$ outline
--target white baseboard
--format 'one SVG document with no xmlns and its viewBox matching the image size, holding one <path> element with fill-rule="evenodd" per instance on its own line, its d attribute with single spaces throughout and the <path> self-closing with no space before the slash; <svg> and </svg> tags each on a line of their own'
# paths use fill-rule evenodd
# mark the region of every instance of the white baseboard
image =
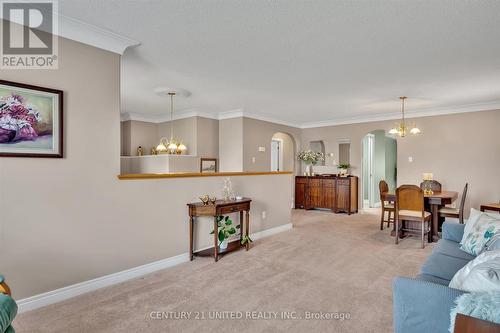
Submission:
<svg viewBox="0 0 500 333">
<path fill-rule="evenodd" d="M 75 284 L 51 291 L 25 298 L 17 301 L 18 307 L 18 312 L 21 313 L 66 300 L 73 297 L 99 289 L 113 285 L 157 271 L 172 267 L 189 261 L 189 253 L 187 252 L 176 256 L 160 260 L 154 262 L 111 274 Z M 288 230 L 292 229 L 292 224 L 290 223 L 251 234 L 250 237 L 254 240 L 266 237 Z"/>
<path fill-rule="evenodd" d="M 189 253 L 184 253 L 179 255 L 147 264 L 97 278 L 40 294 L 17 301 L 19 312 L 20 313 L 32 310 L 68 299 L 79 295 L 126 281 L 135 278 L 160 270 L 164 269 L 189 261 Z"/>
<path fill-rule="evenodd" d="M 276 227 L 270 228 L 259 232 L 253 233 L 250 236 L 253 240 L 257 240 L 263 238 L 282 232 L 289 230 L 291 230 L 293 227 L 292 223 L 288 223 L 288 224 L 281 225 Z"/>
</svg>

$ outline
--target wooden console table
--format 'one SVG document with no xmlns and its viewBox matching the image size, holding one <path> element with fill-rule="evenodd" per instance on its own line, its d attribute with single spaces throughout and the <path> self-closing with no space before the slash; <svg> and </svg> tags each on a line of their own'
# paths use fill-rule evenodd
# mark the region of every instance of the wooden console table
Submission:
<svg viewBox="0 0 500 333">
<path fill-rule="evenodd" d="M 189 220 L 190 246 L 190 260 L 194 260 L 194 255 L 204 256 L 213 255 L 215 262 L 219 260 L 219 255 L 233 251 L 241 248 L 241 241 L 243 237 L 243 232 L 247 237 L 249 234 L 249 215 L 251 199 L 247 198 L 244 198 L 240 200 L 217 200 L 215 204 L 211 204 L 205 205 L 201 202 L 191 203 L 188 204 L 190 221 Z M 221 250 L 218 244 L 218 232 L 217 216 L 239 212 L 240 234 L 240 242 L 230 242 L 225 250 Z M 214 247 L 205 250 L 194 252 L 193 246 L 194 240 L 193 236 L 195 217 L 199 217 L 201 216 L 208 216 L 213 217 L 214 225 Z M 245 244 L 247 252 L 249 248 L 249 242 Z M 246 216 L 244 220 L 244 211 Z"/>
</svg>

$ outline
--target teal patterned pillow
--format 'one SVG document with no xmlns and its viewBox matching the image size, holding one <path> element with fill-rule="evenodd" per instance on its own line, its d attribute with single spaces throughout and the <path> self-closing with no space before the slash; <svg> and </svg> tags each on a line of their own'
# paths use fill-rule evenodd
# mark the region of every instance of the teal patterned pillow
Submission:
<svg viewBox="0 0 500 333">
<path fill-rule="evenodd" d="M 480 254 L 484 249 L 486 244 L 495 234 L 500 232 L 500 213 L 498 218 L 492 216 L 488 214 L 481 214 L 471 227 L 467 235 L 464 234 L 464 237 L 461 242 L 461 249 L 466 252 L 472 255 L 476 256 Z"/>
</svg>

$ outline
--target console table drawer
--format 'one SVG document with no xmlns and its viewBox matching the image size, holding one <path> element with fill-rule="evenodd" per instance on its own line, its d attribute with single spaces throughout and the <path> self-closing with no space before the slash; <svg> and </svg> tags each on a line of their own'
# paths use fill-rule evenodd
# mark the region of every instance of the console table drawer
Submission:
<svg viewBox="0 0 500 333">
<path fill-rule="evenodd" d="M 250 204 L 248 203 L 241 203 L 243 204 L 218 207 L 217 212 L 218 215 L 220 215 L 232 213 L 240 211 L 245 211 L 250 209 Z"/>
</svg>

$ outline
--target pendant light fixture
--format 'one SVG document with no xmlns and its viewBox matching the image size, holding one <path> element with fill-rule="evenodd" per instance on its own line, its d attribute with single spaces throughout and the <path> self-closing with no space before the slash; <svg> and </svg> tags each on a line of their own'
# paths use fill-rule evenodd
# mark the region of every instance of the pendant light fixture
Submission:
<svg viewBox="0 0 500 333">
<path fill-rule="evenodd" d="M 154 90 L 158 94 L 163 95 L 167 94 L 170 98 L 170 139 L 168 140 L 163 136 L 156 148 L 156 152 L 160 154 L 184 154 L 187 150 L 187 146 L 179 140 L 175 139 L 174 135 L 174 131 L 173 116 L 175 108 L 174 101 L 174 97 L 178 95 L 189 97 L 190 93 L 185 90 L 176 90 L 168 88 L 158 88 Z"/>
<path fill-rule="evenodd" d="M 404 137 L 409 133 L 413 134 L 414 135 L 421 133 L 420 129 L 418 128 L 414 122 L 409 126 L 407 126 L 405 119 L 405 101 L 407 98 L 406 96 L 402 96 L 400 97 L 402 105 L 401 110 L 402 114 L 402 118 L 401 122 L 395 125 L 395 127 L 394 127 L 389 130 L 389 134 L 396 135 L 401 136 L 399 137 Z"/>
</svg>

